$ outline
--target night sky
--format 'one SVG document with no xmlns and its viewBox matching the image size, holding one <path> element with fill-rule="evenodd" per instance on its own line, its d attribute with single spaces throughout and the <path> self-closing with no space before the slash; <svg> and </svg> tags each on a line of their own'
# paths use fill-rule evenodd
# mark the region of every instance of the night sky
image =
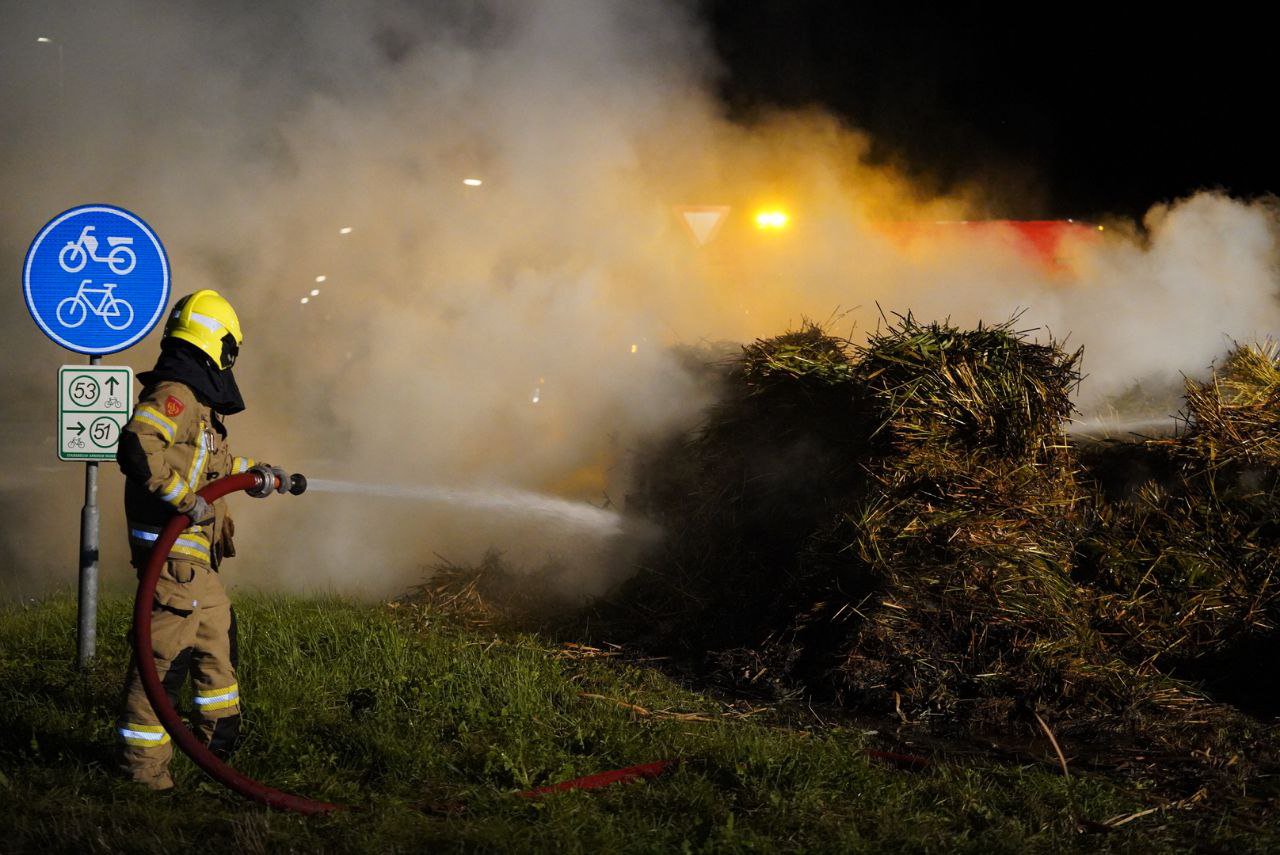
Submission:
<svg viewBox="0 0 1280 855">
<path fill-rule="evenodd" d="M 763 108 L 820 105 L 874 136 L 874 157 L 905 167 L 929 189 L 943 192 L 967 180 L 997 187 L 1006 209 L 997 213 L 1017 217 L 1095 217 L 1107 214 L 1139 215 L 1153 204 L 1210 187 L 1247 197 L 1280 191 L 1280 146 L 1270 125 L 1278 108 L 1274 29 L 1255 18 L 1202 6 L 1191 16 L 1160 11 L 1161 18 L 1118 20 L 1111 3 L 1026 4 L 1020 14 L 928 9 L 912 4 L 874 6 L 831 0 L 709 0 L 706 7 L 723 67 L 719 91 L 734 116 L 746 120 Z"/>
</svg>

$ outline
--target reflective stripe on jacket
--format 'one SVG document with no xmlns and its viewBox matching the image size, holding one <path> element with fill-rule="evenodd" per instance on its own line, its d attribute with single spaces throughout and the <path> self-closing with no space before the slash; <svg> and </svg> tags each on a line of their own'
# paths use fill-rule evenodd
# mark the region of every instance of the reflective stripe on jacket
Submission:
<svg viewBox="0 0 1280 855">
<path fill-rule="evenodd" d="M 175 512 L 188 513 L 196 506 L 195 493 L 214 480 L 233 473 L 246 471 L 255 464 L 251 458 L 233 457 L 226 444 L 226 428 L 209 407 L 201 403 L 186 384 L 169 381 L 144 389 L 135 411 L 122 432 L 116 459 L 126 477 L 125 509 L 134 565 L 141 568 L 158 534 Z M 233 554 L 228 542 L 232 527 L 223 501 L 215 503 L 216 519 L 202 526 L 188 527 L 179 537 L 172 551 L 174 559 L 213 566 L 219 556 Z"/>
</svg>

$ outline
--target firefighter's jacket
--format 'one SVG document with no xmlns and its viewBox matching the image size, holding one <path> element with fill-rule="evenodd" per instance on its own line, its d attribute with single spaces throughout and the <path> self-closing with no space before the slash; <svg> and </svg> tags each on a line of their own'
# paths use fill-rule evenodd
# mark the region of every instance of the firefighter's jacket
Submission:
<svg viewBox="0 0 1280 855">
<path fill-rule="evenodd" d="M 144 389 L 133 416 L 122 431 L 116 459 L 126 477 L 125 507 L 133 564 L 141 570 L 158 535 L 175 512 L 186 513 L 195 508 L 196 492 L 211 482 L 232 473 L 243 473 L 256 464 L 251 458 L 233 456 L 226 443 L 226 427 L 210 408 L 199 401 L 186 384 L 169 380 Z M 233 525 L 222 499 L 214 503 L 215 519 L 205 525 L 188 527 L 171 548 L 171 568 L 180 563 L 179 575 L 193 573 L 202 578 L 213 576 L 221 559 L 234 555 Z M 194 593 L 203 586 L 198 579 L 162 579 L 157 599 L 167 605 L 166 581 L 182 583 L 183 589 Z M 209 582 L 222 597 L 221 585 L 210 577 Z"/>
</svg>

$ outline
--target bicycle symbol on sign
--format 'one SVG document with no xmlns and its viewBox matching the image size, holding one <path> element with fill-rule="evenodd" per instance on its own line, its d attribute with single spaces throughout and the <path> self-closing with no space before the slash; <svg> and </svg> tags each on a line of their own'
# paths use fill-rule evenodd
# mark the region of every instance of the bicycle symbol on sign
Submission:
<svg viewBox="0 0 1280 855">
<path fill-rule="evenodd" d="M 122 330 L 130 326 L 134 319 L 134 310 L 128 302 L 111 294 L 117 285 L 113 283 L 104 283 L 98 287 L 93 287 L 91 279 L 85 279 L 81 283 L 76 294 L 65 298 L 56 306 L 56 318 L 64 328 L 74 328 L 80 326 L 91 313 L 100 317 L 107 326 L 114 330 Z M 97 297 L 96 303 L 91 297 Z"/>
<path fill-rule="evenodd" d="M 106 256 L 99 256 L 97 252 L 99 245 L 97 237 L 91 234 L 95 227 L 91 225 L 85 227 L 76 241 L 68 241 L 59 254 L 59 264 L 66 272 L 75 273 L 83 269 L 89 260 L 107 264 L 116 275 L 125 276 L 133 270 L 136 264 L 136 256 L 129 247 L 133 242 L 133 237 L 107 237 L 107 242 L 111 249 Z"/>
</svg>

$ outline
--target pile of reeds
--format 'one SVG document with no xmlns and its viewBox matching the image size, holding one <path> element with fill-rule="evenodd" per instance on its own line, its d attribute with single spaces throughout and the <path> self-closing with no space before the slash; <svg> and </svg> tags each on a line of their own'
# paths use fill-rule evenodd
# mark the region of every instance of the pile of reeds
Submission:
<svg viewBox="0 0 1280 855">
<path fill-rule="evenodd" d="M 789 590 L 796 557 L 815 528 L 830 517 L 840 498 L 866 480 L 861 463 L 873 426 L 860 400 L 850 344 L 807 322 L 800 330 L 743 347 L 738 358 L 720 362 L 723 395 L 697 430 L 640 453 L 634 467 L 635 490 L 627 497 L 627 510 L 645 514 L 665 529 L 667 536 L 634 577 L 610 597 L 610 623 L 629 627 L 638 639 L 657 647 L 684 652 L 717 650 L 758 643 L 761 628 L 787 621 L 787 607 L 780 593 Z"/>
<path fill-rule="evenodd" d="M 1098 627 L 1108 635 L 1114 648 L 1129 660 L 1173 664 L 1214 654 L 1252 637 L 1274 634 L 1280 615 L 1280 496 L 1274 488 L 1244 492 L 1233 489 L 1212 490 L 1190 478 L 1170 489 L 1150 484 L 1124 504 L 1098 503 L 1092 523 L 1079 548 L 1081 576 L 1088 580 L 1097 598 Z"/>
<path fill-rule="evenodd" d="M 1272 344 L 1237 346 L 1207 382 L 1186 381 L 1185 427 L 1176 437 L 1146 442 L 1143 450 L 1161 462 L 1167 477 L 1147 484 L 1126 502 L 1099 499 L 1079 551 L 1082 575 L 1097 593 L 1098 624 L 1124 657 L 1219 680 L 1232 661 L 1268 650 L 1280 655 L 1280 408 L 1280 354 Z"/>
<path fill-rule="evenodd" d="M 985 453 L 1026 457 L 1063 444 L 1062 424 L 1073 413 L 1071 395 L 1078 383 L 1080 351 L 1068 354 L 1055 343 L 1038 344 L 1015 330 L 1013 321 L 966 331 L 944 323 L 920 324 L 909 313 L 870 336 L 866 344 L 856 350 L 857 376 L 865 382 L 881 425 L 878 430 L 888 432 L 895 448 L 903 452 L 926 448 L 933 454 L 954 450 L 962 454 Z"/>
<path fill-rule="evenodd" d="M 790 383 L 811 388 L 847 385 L 854 379 L 854 368 L 850 358 L 850 343 L 827 334 L 820 326 L 807 321 L 801 329 L 770 339 L 757 341 L 743 347 L 741 363 L 744 381 L 749 390 L 760 395 L 781 387 L 794 388 Z"/>
<path fill-rule="evenodd" d="M 613 626 L 630 628 L 641 643 L 704 657 L 704 666 L 737 687 L 830 692 L 852 706 L 961 727 L 985 727 L 1041 715 L 1067 733 L 1141 733 L 1168 741 L 1209 720 L 1205 697 L 1163 663 L 1159 650 L 1180 650 L 1191 658 L 1243 636 L 1266 634 L 1274 623 L 1279 504 L 1254 492 L 1246 505 L 1219 492 L 1215 501 L 1191 490 L 1123 506 L 1106 500 L 1081 473 L 1064 432 L 1082 354 L 1033 339 L 1010 323 L 964 331 L 948 323 L 921 324 L 909 315 L 896 318 L 857 347 L 814 326 L 745 346 L 740 359 L 724 367 L 727 393 L 697 432 L 644 456 L 635 504 L 665 527 L 669 537 L 604 609 Z M 1171 454 L 1189 460 L 1269 465 L 1275 452 L 1264 427 L 1280 416 L 1280 367 L 1251 353 L 1236 354 L 1213 383 L 1188 388 L 1189 429 Z"/>
<path fill-rule="evenodd" d="M 846 502 L 830 528 L 816 532 L 809 549 L 826 568 L 821 608 L 807 610 L 801 636 L 815 633 L 815 620 L 825 612 L 836 626 L 816 631 L 833 660 L 829 678 L 840 696 L 860 706 L 891 710 L 910 718 L 939 717 L 995 722 L 1007 719 L 1016 710 L 1056 704 L 1083 681 L 1079 666 L 1102 667 L 1106 657 L 1084 655 L 1093 646 L 1087 601 L 1072 578 L 1074 548 L 1081 520 L 1081 496 L 1066 448 L 1063 425 L 1072 412 L 1071 394 L 1079 380 L 1079 352 L 1069 353 L 1053 342 L 1033 342 L 1010 323 L 964 331 L 949 324 L 921 324 L 907 315 L 877 332 L 855 351 L 857 375 L 864 387 L 863 405 L 874 414 L 874 450 L 862 460 L 869 487 Z"/>
<path fill-rule="evenodd" d="M 1213 467 L 1248 465 L 1280 467 L 1280 350 L 1273 341 L 1260 344 L 1236 346 L 1208 382 L 1186 381 L 1186 429 L 1178 439 L 1178 450 L 1194 461 Z"/>
<path fill-rule="evenodd" d="M 751 343 L 727 372 L 737 383 L 695 435 L 649 459 L 645 506 L 670 533 L 666 545 L 617 596 L 661 643 L 712 652 L 715 661 L 754 662 L 767 652 L 775 667 L 869 698 L 879 674 L 895 673 L 884 685 L 896 704 L 917 704 L 917 713 L 955 706 L 942 695 L 966 696 L 962 674 L 983 657 L 965 649 L 974 638 L 993 651 L 991 661 L 1024 653 L 1005 649 L 1007 640 L 1076 635 L 1084 618 L 1069 578 L 1078 495 L 1065 459 L 1062 429 L 1078 374 L 1078 354 L 1028 340 L 1009 324 L 963 331 L 949 324 L 921 324 L 905 315 L 857 347 L 810 324 L 795 332 Z"/>
</svg>

